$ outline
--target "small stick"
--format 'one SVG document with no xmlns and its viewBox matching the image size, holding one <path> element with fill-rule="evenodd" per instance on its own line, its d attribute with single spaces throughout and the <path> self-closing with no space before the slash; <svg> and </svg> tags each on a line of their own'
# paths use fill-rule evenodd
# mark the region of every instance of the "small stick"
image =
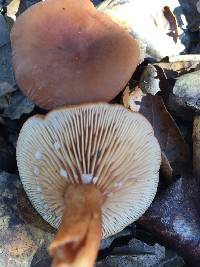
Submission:
<svg viewBox="0 0 200 267">
<path fill-rule="evenodd" d="M 169 62 L 173 62 L 184 61 L 200 61 L 200 55 L 198 54 L 191 54 L 187 55 L 182 55 L 170 56 L 169 58 Z"/>
</svg>

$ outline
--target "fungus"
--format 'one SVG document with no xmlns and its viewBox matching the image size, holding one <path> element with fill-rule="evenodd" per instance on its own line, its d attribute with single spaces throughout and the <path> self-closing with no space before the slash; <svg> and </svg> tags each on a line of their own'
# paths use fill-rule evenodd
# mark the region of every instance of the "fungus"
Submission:
<svg viewBox="0 0 200 267">
<path fill-rule="evenodd" d="M 136 42 L 131 35 L 121 27 L 115 23 L 106 15 L 96 10 L 92 3 L 88 0 L 79 1 L 77 0 L 50 0 L 38 3 L 32 6 L 19 16 L 12 29 L 11 34 L 12 56 L 13 66 L 16 80 L 23 93 L 28 96 L 31 100 L 44 109 L 51 109 L 65 105 L 99 101 L 110 101 L 122 90 L 131 77 L 135 69 L 139 62 L 139 48 Z"/>
<path fill-rule="evenodd" d="M 44 116 L 35 115 L 26 121 L 21 130 L 17 145 L 17 160 L 19 172 L 25 190 L 33 205 L 45 220 L 54 227 L 59 229 L 57 234 L 49 249 L 50 254 L 54 257 L 54 266 L 92 267 L 96 257 L 101 237 L 105 238 L 118 232 L 139 218 L 146 210 L 154 198 L 157 188 L 161 155 L 160 148 L 151 125 L 141 114 L 129 111 L 122 106 L 102 103 L 98 103 L 57 109 Z M 56 149 L 55 143 L 59 143 L 60 149 Z"/>
</svg>

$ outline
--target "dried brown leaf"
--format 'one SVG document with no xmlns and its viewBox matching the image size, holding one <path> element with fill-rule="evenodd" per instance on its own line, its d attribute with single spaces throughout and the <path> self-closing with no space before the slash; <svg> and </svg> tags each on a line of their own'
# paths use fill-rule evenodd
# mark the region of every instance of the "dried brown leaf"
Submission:
<svg viewBox="0 0 200 267">
<path fill-rule="evenodd" d="M 193 170 L 196 177 L 200 178 L 200 115 L 197 115 L 194 120 L 193 127 Z"/>
<path fill-rule="evenodd" d="M 16 19 L 16 15 L 19 9 L 20 4 L 20 0 L 14 0 L 10 2 L 7 6 L 7 16 L 11 18 L 15 21 Z"/>
<path fill-rule="evenodd" d="M 169 6 L 165 6 L 163 12 L 164 15 L 168 22 L 170 27 L 169 32 L 171 32 L 173 36 L 173 38 L 175 42 L 176 43 L 178 39 L 179 34 L 178 33 L 178 28 L 177 21 L 175 16 L 171 10 Z"/>
<path fill-rule="evenodd" d="M 144 115 L 149 121 L 152 125 L 154 129 L 155 135 L 159 142 L 162 151 L 167 158 L 176 175 L 182 173 L 185 164 L 189 161 L 190 155 L 188 146 L 184 140 L 175 122 L 167 110 L 161 97 L 157 96 L 145 95 L 139 87 L 135 87 L 137 88 L 129 95 L 128 103 L 129 102 L 130 109 L 134 111 L 138 111 Z"/>
<path fill-rule="evenodd" d="M 200 62 L 198 61 L 177 61 L 175 62 L 164 62 L 156 63 L 155 66 L 162 68 L 165 74 L 168 79 L 174 79 L 182 75 L 191 71 L 195 71 L 193 70 L 196 69 Z"/>
<path fill-rule="evenodd" d="M 159 79 L 157 70 L 153 65 L 149 64 L 145 67 L 145 68 L 140 78 L 139 85 L 143 92 L 148 93 L 152 95 L 154 95 L 160 91 L 160 87 L 159 82 L 160 84 L 160 79 Z"/>
<path fill-rule="evenodd" d="M 167 188 L 167 190 L 158 196 L 146 213 L 138 220 L 141 225 L 156 236 L 157 240 L 162 244 L 176 251 L 186 260 L 188 264 L 187 266 L 199 266 L 200 260 L 200 228 L 199 205 L 200 198 L 197 184 L 195 180 L 192 176 L 189 175 L 181 178 Z"/>
</svg>

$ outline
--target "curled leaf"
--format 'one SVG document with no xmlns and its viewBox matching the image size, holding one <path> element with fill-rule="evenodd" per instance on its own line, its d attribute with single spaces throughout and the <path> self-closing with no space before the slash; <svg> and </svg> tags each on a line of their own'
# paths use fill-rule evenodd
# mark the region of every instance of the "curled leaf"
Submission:
<svg viewBox="0 0 200 267">
<path fill-rule="evenodd" d="M 142 74 L 139 82 L 139 86 L 142 90 L 143 92 L 148 93 L 152 95 L 156 95 L 155 94 L 160 91 L 160 84 L 159 86 L 160 80 L 158 76 L 158 73 L 156 69 L 153 65 L 149 64 L 148 64 L 145 68 Z"/>
<path fill-rule="evenodd" d="M 190 154 L 188 146 L 184 140 L 175 122 L 167 110 L 161 97 L 159 96 L 153 96 L 144 94 L 140 88 L 136 87 L 134 91 L 129 94 L 129 99 L 126 95 L 126 100 L 129 105 L 130 109 L 134 111 L 138 111 L 144 115 L 149 121 L 152 125 L 156 136 L 159 142 L 162 151 L 168 160 L 175 174 L 180 174 L 186 166 L 190 158 Z"/>
<path fill-rule="evenodd" d="M 5 108 L 3 114 L 4 117 L 8 117 L 13 120 L 16 119 L 18 119 L 24 114 L 32 112 L 35 106 L 33 102 L 29 100 L 26 96 L 22 95 L 21 92 L 17 91 L 12 95 L 8 107 Z"/>
<path fill-rule="evenodd" d="M 19 9 L 20 4 L 20 0 L 14 0 L 10 2 L 7 6 L 7 16 L 11 18 L 15 21 L 16 19 L 16 15 Z"/>
<path fill-rule="evenodd" d="M 181 178 L 169 187 L 165 192 L 158 196 L 146 213 L 139 219 L 139 223 L 155 235 L 157 239 L 162 244 L 173 249 L 181 255 L 188 262 L 188 266 L 199 266 L 200 258 L 200 231 L 199 204 L 200 199 L 199 198 L 198 186 L 194 178 L 190 176 L 186 176 Z"/>
</svg>

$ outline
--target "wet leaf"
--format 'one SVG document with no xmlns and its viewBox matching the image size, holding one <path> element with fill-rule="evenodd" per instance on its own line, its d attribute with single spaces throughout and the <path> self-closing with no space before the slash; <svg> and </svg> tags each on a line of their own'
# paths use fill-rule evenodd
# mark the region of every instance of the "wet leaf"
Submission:
<svg viewBox="0 0 200 267">
<path fill-rule="evenodd" d="M 32 205 L 25 192 L 23 188 L 21 187 L 17 187 L 16 190 L 16 201 L 17 199 L 16 206 L 17 210 L 19 214 L 19 216 L 25 223 L 29 224 L 33 224 L 34 226 L 35 227 L 45 231 L 49 233 L 54 233 L 57 231 L 49 225 L 37 212 Z"/>
<path fill-rule="evenodd" d="M 9 144 L 6 139 L 1 136 L 0 137 L 0 170 L 8 171 L 9 172 L 13 172 L 17 170 L 16 163 L 16 156 L 14 147 Z"/>
<path fill-rule="evenodd" d="M 186 119 L 184 120 L 189 120 L 193 119 L 195 112 L 200 111 L 200 70 L 198 70 L 181 76 L 176 80 L 172 93 L 169 94 L 168 105 L 170 110 L 175 114 L 181 118 Z"/>
<path fill-rule="evenodd" d="M 167 79 L 174 79 L 178 77 L 191 71 L 194 71 L 198 66 L 200 62 L 198 61 L 179 61 L 175 62 L 164 62 L 156 63 L 155 66 L 161 67 L 165 74 Z"/>
<path fill-rule="evenodd" d="M 1 47 L 0 48 L 0 82 L 6 82 L 13 86 L 14 85 L 16 84 L 15 81 L 12 67 L 11 58 L 11 50 L 9 42 L 8 44 L 6 44 Z"/>
<path fill-rule="evenodd" d="M 176 43 L 178 39 L 179 34 L 178 31 L 178 24 L 175 16 L 171 10 L 169 6 L 164 6 L 163 11 L 163 13 L 169 24 L 168 35 L 170 32 L 172 36 L 173 35 L 174 42 Z"/>
<path fill-rule="evenodd" d="M 163 247 L 158 244 L 151 246 L 144 243 L 139 240 L 132 238 L 127 244 L 120 247 L 114 248 L 112 252 L 105 259 L 97 261 L 96 267 L 117 267 L 148 266 L 164 266 L 165 263 L 170 260 L 175 264 L 176 261 L 176 267 L 182 267 L 184 263 L 182 259 L 175 254 L 171 253 L 171 255 L 166 251 L 164 247 Z"/>
<path fill-rule="evenodd" d="M 188 146 L 184 140 L 175 122 L 167 110 L 161 97 L 159 96 L 153 96 L 144 94 L 140 88 L 136 86 L 136 88 L 129 96 L 129 103 L 130 109 L 134 111 L 138 111 L 144 115 L 149 121 L 152 125 L 156 136 L 159 142 L 162 151 L 168 160 L 175 173 L 176 174 L 180 174 L 186 166 L 186 163 L 190 160 L 190 155 Z"/>
<path fill-rule="evenodd" d="M 8 83 L 6 82 L 0 82 L 0 109 L 4 109 L 4 108 L 8 107 L 11 95 L 11 93 L 15 91 L 17 89 L 15 88 Z"/>
<path fill-rule="evenodd" d="M 23 114 L 30 113 L 32 112 L 35 106 L 33 102 L 26 97 L 27 96 L 22 95 L 20 91 L 16 91 L 11 98 L 10 102 L 8 107 L 4 109 L 4 111 L 3 116 L 8 117 L 13 120 L 15 119 L 19 119 Z"/>
<path fill-rule="evenodd" d="M 199 266 L 200 258 L 200 227 L 199 206 L 200 196 L 198 190 L 198 186 L 194 178 L 190 176 L 182 177 L 173 184 L 163 193 L 156 199 L 146 213 L 139 219 L 139 223 L 155 235 L 157 239 L 160 243 L 177 251 L 189 263 L 188 266 Z"/>
<path fill-rule="evenodd" d="M 3 15 L 0 14 L 0 48 L 9 42 L 9 33 L 7 25 L 5 20 L 3 16 Z"/>
<path fill-rule="evenodd" d="M 6 95 L 15 91 L 16 91 L 16 88 L 15 88 L 8 83 L 6 82 L 1 82 L 0 85 L 0 98 L 5 96 Z"/>
<path fill-rule="evenodd" d="M 200 116 L 198 115 L 197 115 L 194 120 L 193 125 L 193 158 L 193 171 L 195 175 L 199 180 L 200 178 Z"/>
<path fill-rule="evenodd" d="M 200 70 L 194 72 L 183 75 L 177 79 L 177 80 L 173 89 L 173 93 L 177 98 L 181 99 L 181 102 L 185 102 L 185 106 L 186 105 L 193 107 L 197 109 L 200 109 Z"/>
<path fill-rule="evenodd" d="M 145 68 L 140 78 L 139 85 L 143 92 L 148 93 L 152 95 L 154 95 L 160 91 L 160 84 L 159 86 L 160 80 L 158 76 L 158 73 L 156 69 L 153 65 L 149 64 L 145 67 Z"/>
<path fill-rule="evenodd" d="M 199 0 L 196 4 L 197 10 L 200 14 L 200 2 Z"/>
<path fill-rule="evenodd" d="M 197 31 L 199 30 L 200 22 L 200 17 L 198 12 L 197 7 L 198 0 L 186 0 L 188 1 L 183 0 L 179 0 L 181 6 L 188 23 L 188 27 L 190 31 Z"/>
<path fill-rule="evenodd" d="M 129 87 L 130 86 L 127 86 L 124 91 L 122 96 L 122 100 L 123 104 L 126 108 L 128 108 L 130 107 L 130 103 L 131 97 L 130 99 L 131 91 Z"/>
</svg>

